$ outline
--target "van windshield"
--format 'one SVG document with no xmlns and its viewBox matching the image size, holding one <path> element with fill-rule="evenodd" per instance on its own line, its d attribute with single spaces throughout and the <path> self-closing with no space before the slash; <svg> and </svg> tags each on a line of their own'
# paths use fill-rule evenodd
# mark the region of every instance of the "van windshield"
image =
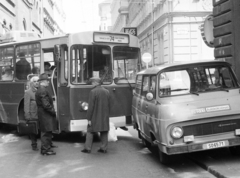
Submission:
<svg viewBox="0 0 240 178">
<path fill-rule="evenodd" d="M 185 94 L 197 94 L 203 92 L 210 92 L 223 90 L 228 92 L 230 88 L 231 89 L 238 87 L 236 79 L 234 78 L 230 68 L 226 66 L 201 66 L 197 67 L 191 67 L 173 71 L 173 70 L 160 73 L 159 76 L 159 97 L 166 96 L 171 96 Z"/>
</svg>

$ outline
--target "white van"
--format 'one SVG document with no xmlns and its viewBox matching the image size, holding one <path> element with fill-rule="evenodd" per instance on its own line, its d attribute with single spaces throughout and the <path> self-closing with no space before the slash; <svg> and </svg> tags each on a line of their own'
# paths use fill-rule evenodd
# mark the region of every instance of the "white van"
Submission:
<svg viewBox="0 0 240 178">
<path fill-rule="evenodd" d="M 219 148 L 228 147 L 233 154 L 238 154 L 240 150 L 240 86 L 230 64 L 222 61 L 208 61 L 204 62 L 190 62 L 174 64 L 168 64 L 150 68 L 138 73 L 136 79 L 136 85 L 132 103 L 133 123 L 139 134 L 139 138 L 142 138 L 147 147 L 151 150 L 156 147 L 159 152 L 159 158 L 162 163 L 166 163 L 169 155 L 193 152 Z"/>
</svg>

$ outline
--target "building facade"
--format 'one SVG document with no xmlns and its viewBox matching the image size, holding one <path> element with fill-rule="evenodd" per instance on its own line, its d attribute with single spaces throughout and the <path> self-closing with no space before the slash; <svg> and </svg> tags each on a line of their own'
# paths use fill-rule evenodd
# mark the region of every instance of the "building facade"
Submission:
<svg viewBox="0 0 240 178">
<path fill-rule="evenodd" d="M 212 13 L 212 0 L 137 0 L 123 0 L 119 1 L 113 1 L 111 6 L 112 8 L 112 31 L 121 31 L 123 27 L 137 27 L 140 48 L 142 53 L 149 52 L 152 56 L 152 61 L 148 64 L 151 66 L 180 61 L 214 59 L 213 52 L 213 48 L 209 48 L 204 42 L 201 35 L 200 27 L 206 16 Z"/>
<path fill-rule="evenodd" d="M 7 31 L 33 31 L 37 33 L 39 37 L 50 37 L 55 35 L 59 35 L 64 33 L 64 24 L 66 19 L 65 14 L 62 8 L 62 1 L 58 0 L 52 1 L 54 0 L 0 0 L 0 35 L 4 35 Z"/>
<path fill-rule="evenodd" d="M 106 0 L 101 3 L 100 3 L 98 7 L 99 7 L 100 25 L 99 28 L 100 31 L 111 31 L 111 10 L 110 5 L 111 7 L 112 0 Z"/>
</svg>

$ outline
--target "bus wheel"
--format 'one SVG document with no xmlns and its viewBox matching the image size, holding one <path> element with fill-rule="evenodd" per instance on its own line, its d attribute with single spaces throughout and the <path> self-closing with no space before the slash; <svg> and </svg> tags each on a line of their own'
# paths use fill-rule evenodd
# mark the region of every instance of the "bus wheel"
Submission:
<svg viewBox="0 0 240 178">
<path fill-rule="evenodd" d="M 158 148 L 159 159 L 162 164 L 166 164 L 170 162 L 170 156 L 164 153 Z"/>
<path fill-rule="evenodd" d="M 230 153 L 234 156 L 239 156 L 240 154 L 240 146 L 232 146 L 234 147 L 229 147 L 229 149 Z"/>
</svg>

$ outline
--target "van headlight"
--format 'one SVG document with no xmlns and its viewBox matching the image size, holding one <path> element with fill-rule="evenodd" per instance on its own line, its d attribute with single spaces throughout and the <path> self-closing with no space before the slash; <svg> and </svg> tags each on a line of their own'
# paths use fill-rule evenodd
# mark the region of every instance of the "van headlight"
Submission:
<svg viewBox="0 0 240 178">
<path fill-rule="evenodd" d="M 182 137 L 183 135 L 183 129 L 181 127 L 177 126 L 175 127 L 171 130 L 171 136 L 176 139 L 178 139 Z"/>
<path fill-rule="evenodd" d="M 81 105 L 82 109 L 86 111 L 87 109 L 88 111 L 88 103 L 86 102 L 82 102 Z"/>
</svg>

